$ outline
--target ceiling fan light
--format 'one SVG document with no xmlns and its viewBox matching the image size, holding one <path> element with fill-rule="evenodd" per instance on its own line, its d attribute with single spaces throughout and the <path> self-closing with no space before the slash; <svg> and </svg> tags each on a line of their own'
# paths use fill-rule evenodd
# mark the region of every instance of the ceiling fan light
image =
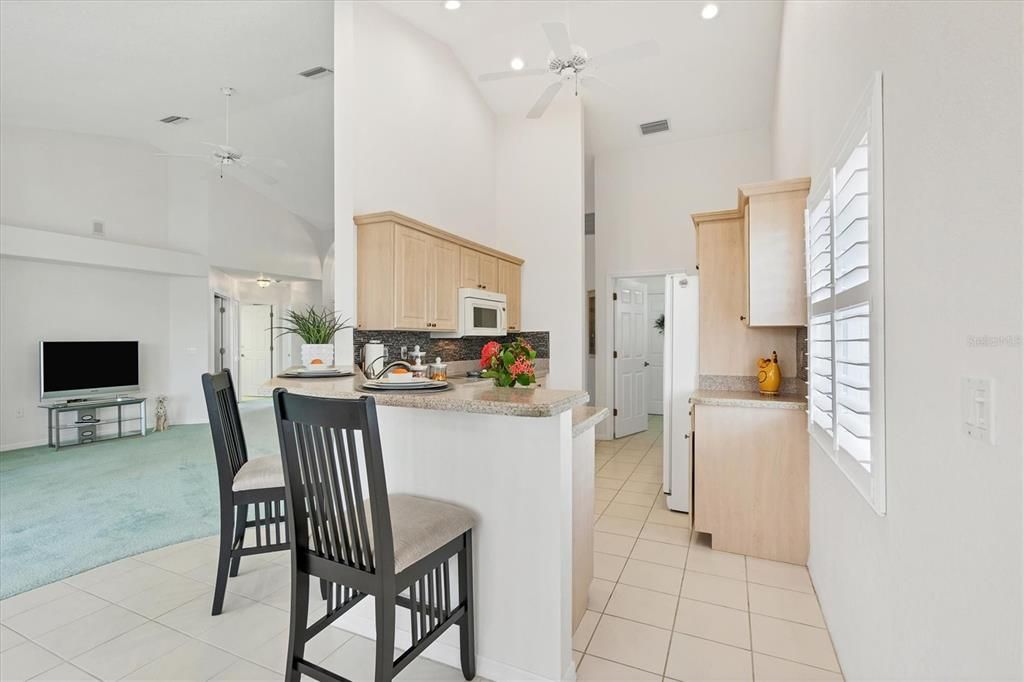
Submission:
<svg viewBox="0 0 1024 682">
<path fill-rule="evenodd" d="M 525 63 L 523 59 L 517 56 L 512 58 L 509 65 L 512 70 L 519 71 L 523 69 L 525 65 Z"/>
<path fill-rule="evenodd" d="M 703 19 L 708 20 L 712 19 L 716 17 L 719 11 L 719 9 L 717 5 L 713 3 L 708 3 L 702 8 L 701 15 Z"/>
<path fill-rule="evenodd" d="M 443 3 L 443 7 L 447 10 L 453 11 L 459 9 L 461 6 L 461 0 L 446 0 Z"/>
</svg>

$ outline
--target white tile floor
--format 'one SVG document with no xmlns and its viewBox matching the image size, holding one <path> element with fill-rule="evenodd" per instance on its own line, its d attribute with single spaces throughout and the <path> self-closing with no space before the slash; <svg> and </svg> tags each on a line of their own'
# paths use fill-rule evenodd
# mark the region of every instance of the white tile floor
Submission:
<svg viewBox="0 0 1024 682">
<path fill-rule="evenodd" d="M 660 419 L 652 418 L 650 431 L 613 442 L 599 442 L 596 454 L 595 579 L 591 587 L 589 610 L 573 638 L 578 680 L 842 680 L 809 575 L 805 568 L 710 550 L 706 537 L 691 533 L 688 515 L 667 511 L 660 491 L 661 461 Z M 0 602 L 0 680 L 281 680 L 287 642 L 288 572 L 286 552 L 244 559 L 240 576 L 229 580 L 224 613 L 215 619 L 209 615 L 216 564 L 216 538 L 207 538 L 146 552 Z M 308 651 L 311 659 L 354 680 L 372 679 L 373 642 L 331 627 L 315 640 Z M 399 678 L 461 681 L 460 671 L 419 657 Z"/>
<path fill-rule="evenodd" d="M 290 571 L 286 552 L 244 558 L 239 576 L 230 579 L 223 614 L 215 618 L 209 615 L 216 564 L 217 538 L 206 538 L 163 548 L 97 568 L 74 577 L 0 601 L 0 680 L 282 680 L 287 640 Z M 355 681 L 373 679 L 374 649 L 371 641 L 336 628 L 327 628 L 308 646 L 308 658 Z M 403 672 L 399 679 L 463 681 L 461 671 L 420 657 Z"/>
<path fill-rule="evenodd" d="M 579 680 L 642 680 L 842 680 L 838 663 L 806 568 L 711 550 L 709 536 L 691 532 L 689 515 L 668 511 L 661 493 L 661 418 L 652 416 L 648 432 L 596 445 L 595 579 L 590 592 L 589 609 L 572 639 Z"/>
</svg>

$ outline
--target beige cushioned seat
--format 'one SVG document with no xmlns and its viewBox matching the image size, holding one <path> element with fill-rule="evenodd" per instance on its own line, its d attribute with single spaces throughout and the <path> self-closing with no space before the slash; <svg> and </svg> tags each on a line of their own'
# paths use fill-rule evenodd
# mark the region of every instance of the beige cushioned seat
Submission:
<svg viewBox="0 0 1024 682">
<path fill-rule="evenodd" d="M 250 459 L 239 469 L 234 478 L 232 486 L 234 492 L 257 489 L 285 487 L 281 457 L 272 455 Z"/>
<path fill-rule="evenodd" d="M 471 512 L 463 507 L 431 499 L 403 494 L 388 495 L 394 547 L 396 574 L 473 527 L 474 518 Z M 370 520 L 368 512 L 367 517 L 368 525 Z"/>
</svg>

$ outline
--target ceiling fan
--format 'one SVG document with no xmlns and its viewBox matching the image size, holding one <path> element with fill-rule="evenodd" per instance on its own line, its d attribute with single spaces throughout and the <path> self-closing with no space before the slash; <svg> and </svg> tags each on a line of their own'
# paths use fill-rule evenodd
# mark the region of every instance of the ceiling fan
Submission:
<svg viewBox="0 0 1024 682">
<path fill-rule="evenodd" d="M 203 159 L 212 162 L 220 178 L 224 178 L 224 168 L 230 166 L 238 166 L 246 169 L 263 182 L 272 185 L 278 183 L 277 179 L 252 165 L 253 160 L 265 160 L 261 157 L 243 157 L 243 153 L 237 148 L 230 146 L 230 100 L 236 91 L 230 87 L 223 87 L 220 92 L 225 98 L 225 136 L 223 144 L 205 142 L 201 143 L 213 148 L 212 153 L 203 155 L 193 154 L 157 154 L 157 156 L 163 157 Z M 280 160 L 270 160 L 282 167 L 286 166 L 284 162 Z"/>
<path fill-rule="evenodd" d="M 557 76 L 558 80 L 547 87 L 541 94 L 527 114 L 527 118 L 541 118 L 567 80 L 574 81 L 574 94 L 578 95 L 580 84 L 604 83 L 591 73 L 583 73 L 593 67 L 626 62 L 660 55 L 660 49 L 656 41 L 644 41 L 616 48 L 591 58 L 585 49 L 571 43 L 567 26 L 559 21 L 541 24 L 552 51 L 549 55 L 546 68 L 525 69 L 486 73 L 479 76 L 478 80 L 484 82 L 521 77 L 538 76 L 550 74 Z"/>
</svg>

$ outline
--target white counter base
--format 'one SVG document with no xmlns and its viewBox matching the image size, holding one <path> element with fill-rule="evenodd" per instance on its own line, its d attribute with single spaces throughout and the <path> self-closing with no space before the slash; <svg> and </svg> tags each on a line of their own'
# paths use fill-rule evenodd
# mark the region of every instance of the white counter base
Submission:
<svg viewBox="0 0 1024 682">
<path fill-rule="evenodd" d="M 389 492 L 414 494 L 460 504 L 474 512 L 478 520 L 473 534 L 477 621 L 476 634 L 478 675 L 494 680 L 575 679 L 571 650 L 572 552 L 572 414 L 568 410 L 551 417 L 515 417 L 381 406 L 377 407 Z M 339 627 L 374 638 L 373 602 L 369 597 L 336 622 Z M 458 667 L 458 630 L 453 626 L 422 655 Z M 396 607 L 397 643 L 408 646 L 409 615 L 405 609 Z"/>
</svg>

